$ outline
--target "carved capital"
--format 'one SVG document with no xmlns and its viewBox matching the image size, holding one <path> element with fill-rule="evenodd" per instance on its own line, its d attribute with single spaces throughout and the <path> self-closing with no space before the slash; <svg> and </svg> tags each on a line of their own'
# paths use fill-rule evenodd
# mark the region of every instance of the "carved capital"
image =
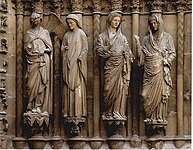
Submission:
<svg viewBox="0 0 193 150">
<path fill-rule="evenodd" d="M 39 1 L 32 2 L 32 11 L 34 12 L 38 12 L 36 13 L 42 14 L 43 12 L 43 4 L 42 0 L 37 0 Z"/>
<path fill-rule="evenodd" d="M 185 11 L 187 6 L 189 3 L 185 0 L 178 0 L 176 3 L 176 7 L 177 11 Z"/>
<path fill-rule="evenodd" d="M 132 0 L 131 4 L 133 5 L 131 7 L 132 11 L 139 11 L 140 7 L 141 8 L 139 0 Z"/>
<path fill-rule="evenodd" d="M 51 10 L 57 14 L 60 14 L 61 6 L 61 1 L 59 0 L 53 0 L 51 3 Z"/>
<path fill-rule="evenodd" d="M 122 0 L 110 0 L 111 5 L 112 7 L 111 6 L 112 11 L 122 11 Z"/>
<path fill-rule="evenodd" d="M 21 15 L 23 14 L 24 10 L 24 6 L 22 2 L 21 1 L 17 1 L 19 2 L 16 2 L 16 14 Z"/>
<path fill-rule="evenodd" d="M 163 2 L 160 0 L 155 0 L 151 1 L 148 1 L 147 4 L 149 5 L 150 11 L 158 10 L 162 10 L 162 8 Z"/>
<path fill-rule="evenodd" d="M 82 0 L 71 0 L 71 7 L 72 11 L 82 11 Z"/>
<path fill-rule="evenodd" d="M 99 0 L 93 0 L 94 10 L 96 12 L 101 10 L 101 1 Z"/>
</svg>

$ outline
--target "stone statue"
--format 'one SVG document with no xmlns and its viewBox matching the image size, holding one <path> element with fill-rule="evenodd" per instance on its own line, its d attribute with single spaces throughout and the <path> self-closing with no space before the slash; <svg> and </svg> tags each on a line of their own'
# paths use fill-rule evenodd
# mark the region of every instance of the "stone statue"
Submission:
<svg viewBox="0 0 193 150">
<path fill-rule="evenodd" d="M 172 37 L 170 34 L 165 32 L 163 28 L 163 21 L 161 17 L 156 15 L 151 15 L 148 21 L 149 27 L 149 31 L 148 35 L 143 38 L 142 47 L 140 44 L 139 37 L 135 36 L 137 43 L 137 47 L 139 60 L 139 64 L 144 66 L 143 86 L 142 90 L 142 94 L 144 109 L 146 114 L 146 118 L 144 122 L 152 124 L 167 124 L 166 116 L 167 114 L 167 102 L 170 92 L 172 86 L 171 73 L 171 64 L 173 60 L 176 56 L 175 50 Z"/>
<path fill-rule="evenodd" d="M 25 46 L 27 65 L 26 77 L 27 79 L 27 87 L 28 99 L 27 110 L 28 110 L 33 113 L 51 113 L 52 111 L 51 87 L 51 78 L 50 74 L 51 70 L 52 50 L 52 45 L 50 37 L 48 31 L 42 28 L 40 24 L 41 24 L 42 18 L 40 14 L 36 13 L 32 13 L 30 20 L 31 22 L 32 28 L 27 31 L 25 39 Z"/>
<path fill-rule="evenodd" d="M 87 70 L 87 58 L 88 46 L 87 39 L 86 35 L 82 29 L 81 30 L 79 19 L 75 14 L 69 14 L 66 19 L 66 22 L 70 30 L 66 32 L 63 38 L 62 47 L 61 49 L 62 53 L 62 62 L 63 84 L 63 116 L 66 117 L 83 117 L 87 116 L 86 95 Z"/>
<path fill-rule="evenodd" d="M 121 24 L 122 18 L 120 14 L 116 12 L 112 12 L 108 15 L 106 25 L 106 30 L 102 33 L 99 36 L 97 46 L 97 55 L 105 59 L 105 65 L 104 70 L 105 68 L 104 79 L 104 99 L 105 111 L 102 116 L 103 120 L 108 120 L 115 119 L 126 120 L 126 116 L 125 115 L 127 99 L 129 83 L 130 81 L 130 77 L 131 63 L 133 60 L 133 55 L 127 41 L 126 37 L 122 34 L 120 26 Z"/>
</svg>

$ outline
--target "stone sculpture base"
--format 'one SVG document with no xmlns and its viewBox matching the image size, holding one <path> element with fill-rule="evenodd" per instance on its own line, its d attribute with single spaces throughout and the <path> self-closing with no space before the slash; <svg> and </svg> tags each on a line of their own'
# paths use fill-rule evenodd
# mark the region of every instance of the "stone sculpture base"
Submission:
<svg viewBox="0 0 193 150">
<path fill-rule="evenodd" d="M 24 113 L 24 124 L 25 124 L 27 129 L 30 130 L 30 134 L 31 136 L 28 140 L 28 144 L 30 149 L 43 149 L 45 147 L 46 143 L 46 139 L 42 136 L 43 132 L 45 132 L 46 131 L 49 124 L 49 114 L 47 113 L 33 113 L 30 111 L 26 113 Z"/>
<path fill-rule="evenodd" d="M 104 120 L 106 130 L 107 132 L 107 136 L 109 137 L 107 141 L 107 143 L 109 146 L 109 148 L 114 149 L 119 149 L 123 147 L 125 143 L 124 137 L 127 135 L 125 135 L 126 131 L 125 133 L 125 128 L 124 123 L 125 125 L 126 118 L 120 118 L 116 119 L 112 118 L 107 118 L 103 116 L 102 115 L 103 122 Z"/>
<path fill-rule="evenodd" d="M 167 121 L 163 121 L 151 120 L 150 121 L 144 120 L 146 128 L 146 133 L 147 137 L 148 137 L 146 141 L 148 146 L 148 148 L 152 149 L 153 148 L 158 149 L 162 149 L 163 145 L 164 145 L 164 141 L 163 140 L 159 140 L 160 137 L 164 137 L 166 134 L 166 129 L 165 129 L 168 123 Z"/>
<path fill-rule="evenodd" d="M 69 138 L 68 140 L 69 148 L 72 149 L 80 149 L 84 147 L 85 146 L 85 142 L 81 140 L 82 134 L 81 136 L 82 125 L 85 123 L 86 119 L 87 118 L 81 117 L 64 117 L 64 123 L 66 134 Z"/>
</svg>

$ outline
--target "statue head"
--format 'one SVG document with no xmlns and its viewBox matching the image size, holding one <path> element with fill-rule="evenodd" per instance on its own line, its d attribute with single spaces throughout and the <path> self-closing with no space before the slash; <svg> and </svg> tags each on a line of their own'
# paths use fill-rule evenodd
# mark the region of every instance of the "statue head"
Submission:
<svg viewBox="0 0 193 150">
<path fill-rule="evenodd" d="M 79 28 L 81 28 L 79 19 L 77 15 L 73 14 L 69 14 L 66 18 L 66 22 L 69 28 L 72 30 L 74 29 L 75 25 Z"/>
<path fill-rule="evenodd" d="M 108 29 L 110 26 L 117 29 L 120 27 L 120 23 L 122 22 L 122 18 L 121 14 L 117 13 L 119 12 L 113 11 L 111 12 L 110 12 L 107 18 L 107 25 Z"/>
<path fill-rule="evenodd" d="M 35 12 L 33 13 L 32 14 L 30 18 L 30 20 L 32 27 L 35 27 L 41 24 L 42 20 L 42 16 L 39 14 Z"/>
<path fill-rule="evenodd" d="M 154 14 L 150 16 L 148 20 L 148 23 L 150 28 L 153 33 L 157 32 L 158 31 L 162 30 L 163 26 L 163 21 L 161 17 L 162 16 L 158 16 Z"/>
</svg>

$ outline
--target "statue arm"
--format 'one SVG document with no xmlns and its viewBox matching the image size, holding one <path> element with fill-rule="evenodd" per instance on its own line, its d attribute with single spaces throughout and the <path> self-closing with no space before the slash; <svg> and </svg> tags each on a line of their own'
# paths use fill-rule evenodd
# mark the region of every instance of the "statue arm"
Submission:
<svg viewBox="0 0 193 150">
<path fill-rule="evenodd" d="M 111 52 L 112 52 L 110 49 L 110 45 L 106 46 L 104 44 L 104 40 L 101 35 L 99 35 L 97 45 L 97 52 L 98 56 L 100 56 L 104 58 L 107 58 L 111 56 Z"/>
<path fill-rule="evenodd" d="M 176 56 L 175 47 L 174 46 L 173 39 L 170 34 L 169 36 L 168 34 L 168 40 L 166 48 L 167 48 L 166 51 L 167 52 L 164 56 L 164 61 L 163 59 L 164 65 L 169 65 L 167 66 L 171 67 L 171 64 L 174 59 Z"/>
<path fill-rule="evenodd" d="M 138 55 L 139 61 L 138 62 L 139 66 L 142 66 L 144 63 L 144 55 L 142 49 L 147 47 L 143 46 L 143 48 L 140 43 L 139 36 L 135 35 L 134 36 L 134 37 L 136 41 L 137 57 Z M 142 45 L 144 45 L 144 40 L 143 43 Z"/>
<path fill-rule="evenodd" d="M 176 56 L 175 47 L 174 46 L 173 39 L 170 35 L 169 38 L 169 50 L 168 61 L 171 65 L 171 63 L 174 59 Z"/>
<path fill-rule="evenodd" d="M 82 60 L 81 61 L 86 57 L 87 57 L 88 49 L 88 43 L 86 35 L 83 35 L 82 38 L 82 49 L 80 54 L 78 58 L 78 60 Z"/>
<path fill-rule="evenodd" d="M 124 46 L 123 55 L 127 58 L 128 62 L 128 63 L 132 63 L 135 58 L 132 52 L 128 42 L 125 36 L 124 42 L 125 40 L 124 44 L 125 42 Z"/>
</svg>

